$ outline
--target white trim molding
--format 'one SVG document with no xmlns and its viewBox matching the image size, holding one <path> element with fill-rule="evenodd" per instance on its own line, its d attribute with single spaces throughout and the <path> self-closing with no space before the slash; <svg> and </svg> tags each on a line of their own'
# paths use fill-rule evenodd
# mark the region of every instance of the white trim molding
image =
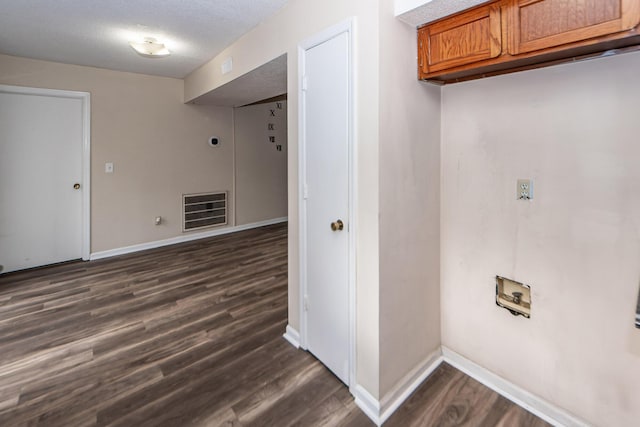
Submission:
<svg viewBox="0 0 640 427">
<path fill-rule="evenodd" d="M 297 349 L 300 347 L 300 337 L 299 332 L 290 325 L 287 325 L 285 334 L 283 336 L 289 343 Z"/>
<path fill-rule="evenodd" d="M 555 426 L 562 427 L 585 427 L 590 425 L 564 410 L 493 373 L 459 354 L 443 346 L 442 349 L 444 361 L 516 404 L 522 407 L 543 420 Z"/>
<path fill-rule="evenodd" d="M 443 359 L 440 348 L 429 356 L 421 363 L 398 382 L 398 384 L 383 397 L 380 402 L 380 422 L 384 423 L 410 396 L 438 367 L 442 363 Z"/>
<path fill-rule="evenodd" d="M 358 383 L 355 387 L 351 387 L 350 392 L 354 396 L 356 405 L 378 426 L 382 424 L 380 416 L 380 402 L 361 385 Z"/>
<path fill-rule="evenodd" d="M 89 260 L 95 260 L 137 252 L 190 241 L 232 233 L 285 222 L 289 221 L 287 217 L 283 217 L 270 220 L 236 226 L 225 227 L 197 233 L 191 233 L 181 236 L 124 247 L 102 251 L 92 253 Z"/>
<path fill-rule="evenodd" d="M 588 427 L 589 424 L 566 411 L 510 382 L 443 346 L 442 353 L 438 350 L 431 355 L 401 380 L 396 387 L 389 392 L 379 401 L 359 384 L 350 389 L 356 404 L 377 426 L 382 425 L 437 368 L 441 363 L 446 362 L 514 403 L 554 426 L 561 427 Z"/>
<path fill-rule="evenodd" d="M 350 391 L 355 398 L 356 405 L 378 426 L 382 425 L 408 398 L 431 374 L 443 361 L 440 348 L 438 348 L 398 382 L 396 386 L 391 390 L 379 401 L 374 398 L 362 385 L 357 385 Z"/>
<path fill-rule="evenodd" d="M 83 106 L 83 137 L 82 160 L 83 177 L 82 208 L 82 259 L 86 261 L 90 259 L 91 238 L 91 225 L 90 223 L 91 217 L 91 130 L 90 93 L 86 92 L 70 92 L 82 100 Z"/>
</svg>

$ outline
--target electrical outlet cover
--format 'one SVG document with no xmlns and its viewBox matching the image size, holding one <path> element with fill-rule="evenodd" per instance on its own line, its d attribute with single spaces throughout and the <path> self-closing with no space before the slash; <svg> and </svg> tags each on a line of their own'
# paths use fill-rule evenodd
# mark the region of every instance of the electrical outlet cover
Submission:
<svg viewBox="0 0 640 427">
<path fill-rule="evenodd" d="M 517 199 L 522 200 L 528 200 L 533 199 L 533 180 L 529 179 L 517 179 L 517 190 L 516 195 Z"/>
</svg>

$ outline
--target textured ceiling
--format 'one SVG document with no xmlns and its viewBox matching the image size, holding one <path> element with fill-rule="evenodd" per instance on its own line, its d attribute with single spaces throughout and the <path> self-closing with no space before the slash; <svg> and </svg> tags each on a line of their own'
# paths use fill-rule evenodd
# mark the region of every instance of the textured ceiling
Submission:
<svg viewBox="0 0 640 427">
<path fill-rule="evenodd" d="M 236 107 L 245 105 L 287 93 L 287 58 L 285 54 L 233 80 L 194 100 L 193 103 L 198 104 L 205 104 Z"/>
<path fill-rule="evenodd" d="M 170 77 L 182 78 L 215 56 L 237 39 L 284 6 L 287 0 L 0 0 L 0 53 L 59 62 Z M 152 36 L 165 43 L 173 54 L 166 58 L 145 58 L 135 53 L 128 43 L 131 39 Z"/>
<path fill-rule="evenodd" d="M 424 0 L 422 5 L 399 15 L 396 17 L 404 22 L 416 27 L 436 20 L 486 2 L 488 0 Z"/>
</svg>

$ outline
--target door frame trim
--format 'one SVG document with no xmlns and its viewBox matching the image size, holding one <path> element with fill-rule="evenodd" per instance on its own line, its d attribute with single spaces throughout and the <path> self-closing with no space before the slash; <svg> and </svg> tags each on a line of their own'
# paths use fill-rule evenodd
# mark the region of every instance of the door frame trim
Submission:
<svg viewBox="0 0 640 427">
<path fill-rule="evenodd" d="M 304 99 L 303 82 L 305 74 L 305 52 L 312 48 L 346 32 L 349 38 L 348 49 L 349 62 L 348 85 L 349 118 L 348 123 L 348 174 L 349 178 L 348 189 L 348 207 L 349 211 L 347 229 L 349 233 L 348 240 L 348 278 L 349 360 L 349 388 L 355 387 L 356 382 L 356 238 L 357 230 L 356 217 L 357 160 L 356 93 L 355 79 L 356 71 L 356 17 L 345 20 L 322 31 L 306 39 L 298 44 L 298 142 L 298 201 L 299 223 L 299 278 L 300 282 L 299 302 L 300 324 L 300 346 L 307 351 L 307 317 L 305 309 L 305 297 L 307 293 L 307 240 L 306 201 L 304 197 L 304 191 L 306 175 L 305 104 Z"/>
<path fill-rule="evenodd" d="M 81 234 L 82 238 L 81 253 L 82 259 L 86 261 L 90 259 L 91 229 L 91 208 L 90 204 L 91 198 L 91 163 L 90 165 L 91 157 L 90 152 L 91 148 L 90 111 L 90 93 L 86 92 L 62 90 L 8 85 L 0 85 L 0 93 L 4 93 L 39 96 L 78 99 L 82 101 L 82 124 L 83 128 L 82 143 L 82 202 L 82 217 Z"/>
</svg>

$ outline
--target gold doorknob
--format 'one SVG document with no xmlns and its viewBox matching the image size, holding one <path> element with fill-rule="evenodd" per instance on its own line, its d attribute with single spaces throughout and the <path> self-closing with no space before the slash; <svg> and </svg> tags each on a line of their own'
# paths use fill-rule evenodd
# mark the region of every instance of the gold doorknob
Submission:
<svg viewBox="0 0 640 427">
<path fill-rule="evenodd" d="M 73 186 L 74 189 L 76 190 L 80 189 L 80 185 L 79 183 L 75 183 Z"/>
<path fill-rule="evenodd" d="M 334 231 L 342 231 L 344 228 L 344 224 L 339 218 L 336 222 L 332 222 L 331 225 L 331 229 Z"/>
</svg>

